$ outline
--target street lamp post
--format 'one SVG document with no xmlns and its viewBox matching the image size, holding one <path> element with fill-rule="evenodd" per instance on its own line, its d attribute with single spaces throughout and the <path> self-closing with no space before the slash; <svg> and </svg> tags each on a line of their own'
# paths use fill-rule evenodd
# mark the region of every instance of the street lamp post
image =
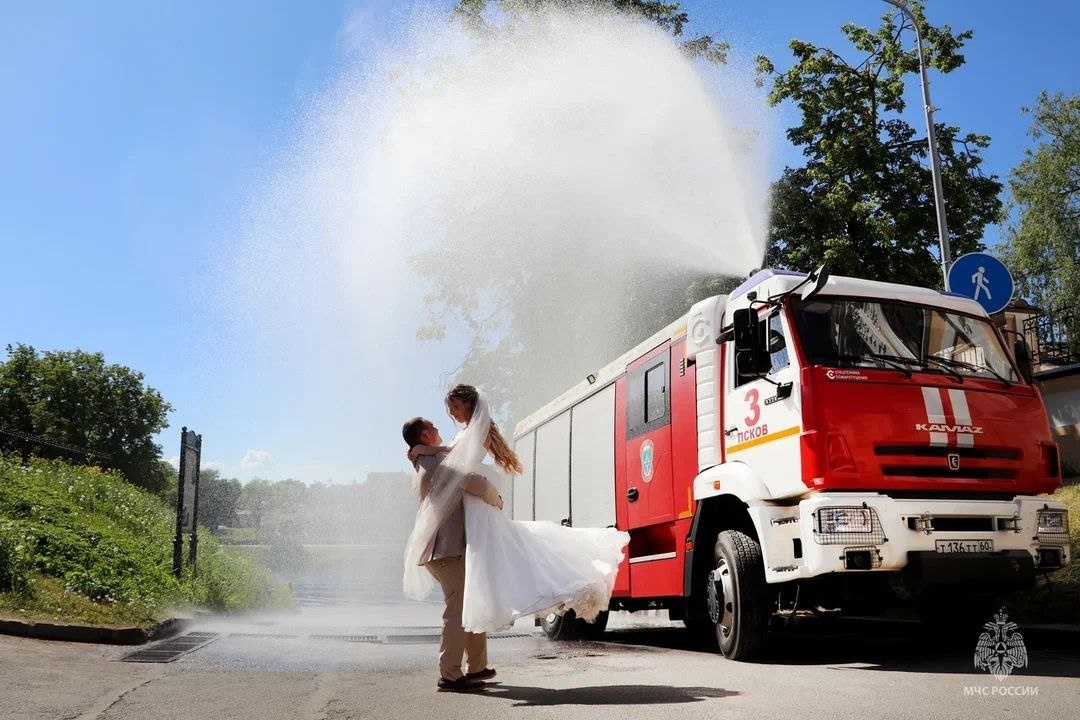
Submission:
<svg viewBox="0 0 1080 720">
<path fill-rule="evenodd" d="M 944 203 L 944 199 L 940 165 L 933 116 L 933 107 L 930 100 L 929 85 L 922 46 L 922 39 L 917 20 L 903 0 L 883 0 L 897 8 L 912 22 L 916 35 L 925 116 L 927 128 L 929 148 L 941 258 L 941 262 L 945 289 L 949 291 L 948 272 L 952 261 Z"/>
</svg>

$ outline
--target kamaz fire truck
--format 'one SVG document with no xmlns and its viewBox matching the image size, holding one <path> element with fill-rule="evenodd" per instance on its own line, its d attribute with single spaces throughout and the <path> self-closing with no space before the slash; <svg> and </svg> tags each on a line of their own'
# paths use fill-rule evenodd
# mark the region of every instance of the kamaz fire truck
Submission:
<svg viewBox="0 0 1080 720">
<path fill-rule="evenodd" d="M 1064 504 L 1047 497 L 1061 484 L 1058 453 L 1022 341 L 1011 351 L 985 311 L 970 299 L 928 289 L 835 276 L 819 272 L 760 271 L 729 295 L 702 300 L 681 318 L 517 424 L 514 443 L 526 469 L 513 483 L 512 516 L 629 531 L 631 539 L 612 598 L 611 610 L 663 608 L 693 631 L 715 633 L 719 650 L 730 659 L 748 658 L 761 648 L 773 614 L 839 609 L 871 612 L 904 601 L 931 617 L 957 612 L 976 613 L 977 601 L 1031 585 L 1038 574 L 1069 563 L 1068 519 Z M 602 633 L 606 615 L 590 626 L 569 613 L 542 621 L 545 632 L 554 639 Z"/>
</svg>

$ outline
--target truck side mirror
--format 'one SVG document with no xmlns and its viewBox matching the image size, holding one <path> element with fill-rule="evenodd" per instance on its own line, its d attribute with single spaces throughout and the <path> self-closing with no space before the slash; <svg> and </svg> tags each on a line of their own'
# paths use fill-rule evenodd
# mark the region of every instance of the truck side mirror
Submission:
<svg viewBox="0 0 1080 720">
<path fill-rule="evenodd" d="M 759 340 L 760 332 L 760 322 L 756 311 L 750 308 L 734 310 L 733 317 L 734 339 L 736 352 L 752 351 L 760 346 Z"/>
<path fill-rule="evenodd" d="M 1033 367 L 1030 352 L 1026 342 L 1023 338 L 1018 338 L 1014 344 L 1014 355 L 1021 374 L 1026 382 L 1031 383 L 1033 379 Z"/>
<path fill-rule="evenodd" d="M 822 265 L 814 272 L 809 275 L 808 279 L 810 283 L 803 287 L 801 293 L 801 299 L 805 301 L 820 293 L 828 281 L 830 274 L 827 266 Z"/>
<path fill-rule="evenodd" d="M 751 308 L 734 310 L 733 317 L 736 372 L 740 378 L 760 377 L 768 373 L 771 367 L 771 362 L 766 331 L 766 323 L 759 319 L 757 311 Z"/>
</svg>

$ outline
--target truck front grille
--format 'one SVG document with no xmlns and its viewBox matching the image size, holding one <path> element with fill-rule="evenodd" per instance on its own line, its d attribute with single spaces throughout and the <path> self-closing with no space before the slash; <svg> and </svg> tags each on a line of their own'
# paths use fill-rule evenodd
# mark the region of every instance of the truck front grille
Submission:
<svg viewBox="0 0 1080 720">
<path fill-rule="evenodd" d="M 945 459 L 952 454 L 958 455 L 962 459 L 994 459 L 1021 460 L 1021 452 L 1018 448 L 998 447 L 964 447 L 921 445 L 878 445 L 874 448 L 876 456 L 883 457 L 891 457 L 904 456 L 924 458 L 933 457 Z"/>
<path fill-rule="evenodd" d="M 903 477 L 957 479 L 996 480 L 1008 480 L 1015 479 L 1017 474 L 1015 470 L 1006 468 L 984 467 L 970 467 L 952 471 L 948 467 L 916 465 L 909 466 L 899 465 L 887 465 L 882 467 L 882 473 L 889 477 Z"/>
<path fill-rule="evenodd" d="M 881 473 L 887 477 L 928 478 L 948 480 L 1016 480 L 1023 453 L 1018 447 L 986 446 L 965 447 L 904 444 L 900 445 L 880 444 L 874 447 L 875 455 L 881 459 Z"/>
</svg>

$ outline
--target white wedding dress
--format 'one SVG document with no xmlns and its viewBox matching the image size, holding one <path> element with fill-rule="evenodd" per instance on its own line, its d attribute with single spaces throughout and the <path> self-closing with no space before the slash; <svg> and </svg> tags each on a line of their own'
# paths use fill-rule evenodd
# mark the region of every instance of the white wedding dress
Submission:
<svg viewBox="0 0 1080 720">
<path fill-rule="evenodd" d="M 520 617 L 573 610 L 577 617 L 592 623 L 600 612 L 607 610 L 623 550 L 629 541 L 629 535 L 613 528 L 570 528 L 546 521 L 514 521 L 478 497 L 465 494 L 466 535 L 466 574 L 462 623 L 468 632 L 492 632 L 506 629 Z"/>
<path fill-rule="evenodd" d="M 470 422 L 434 473 L 433 489 L 422 502 L 405 553 L 404 585 L 406 594 L 415 599 L 426 599 L 435 583 L 422 564 L 437 529 L 456 503 L 464 501 L 466 528 L 465 582 L 462 625 L 469 632 L 493 632 L 506 629 L 523 616 L 574 611 L 576 616 L 590 622 L 608 607 L 618 569 L 630 534 L 611 528 L 572 528 L 545 521 L 513 521 L 496 508 L 462 490 L 463 477 L 473 471 L 491 478 L 490 468 L 481 464 L 487 451 L 483 448 L 491 422 L 486 405 L 481 397 Z"/>
</svg>

